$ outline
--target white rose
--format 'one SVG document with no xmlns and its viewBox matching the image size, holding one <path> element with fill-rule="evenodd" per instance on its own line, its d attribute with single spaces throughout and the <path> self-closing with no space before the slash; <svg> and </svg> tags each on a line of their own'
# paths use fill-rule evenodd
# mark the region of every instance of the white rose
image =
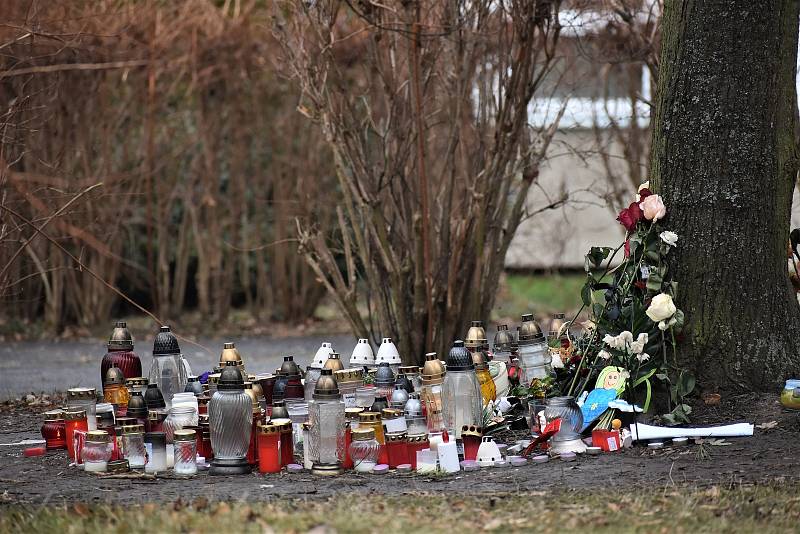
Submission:
<svg viewBox="0 0 800 534">
<path fill-rule="evenodd" d="M 650 359 L 650 355 L 646 353 L 640 353 L 642 354 L 637 354 L 636 359 L 641 363 L 642 363 Z"/>
<path fill-rule="evenodd" d="M 644 349 L 644 343 L 638 342 L 640 341 L 636 341 L 630 344 L 630 353 L 633 354 L 637 354 L 641 353 Z"/>
<path fill-rule="evenodd" d="M 659 234 L 660 239 L 665 243 L 670 246 L 676 246 L 678 239 L 678 235 L 671 231 L 664 231 Z"/>
<path fill-rule="evenodd" d="M 665 331 L 672 326 L 677 322 L 675 318 L 673 317 L 667 321 L 663 320 L 658 323 L 658 327 L 660 330 Z"/>
<path fill-rule="evenodd" d="M 623 349 L 630 346 L 633 341 L 633 334 L 629 331 L 624 331 L 619 334 L 618 338 L 619 348 Z"/>
<path fill-rule="evenodd" d="M 649 180 L 644 182 L 638 187 L 637 192 L 639 192 L 643 189 L 649 189 L 650 186 L 649 181 Z"/>
<path fill-rule="evenodd" d="M 654 322 L 662 321 L 673 316 L 677 309 L 671 296 L 664 293 L 654 296 L 645 314 Z"/>
<path fill-rule="evenodd" d="M 616 345 L 616 337 L 613 336 L 609 334 L 606 334 L 603 339 L 603 342 L 609 346 L 613 348 L 617 348 Z"/>
<path fill-rule="evenodd" d="M 597 354 L 598 358 L 605 360 L 609 360 L 612 356 L 610 353 L 604 350 L 602 350 Z"/>
</svg>

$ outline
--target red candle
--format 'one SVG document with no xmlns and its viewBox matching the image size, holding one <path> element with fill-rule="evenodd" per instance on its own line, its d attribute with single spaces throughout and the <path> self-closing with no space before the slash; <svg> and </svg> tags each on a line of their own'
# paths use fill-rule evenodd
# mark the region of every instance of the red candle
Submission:
<svg viewBox="0 0 800 534">
<path fill-rule="evenodd" d="M 280 472 L 283 463 L 282 460 L 281 441 L 282 435 L 279 426 L 269 423 L 265 424 L 259 423 L 257 436 L 258 446 L 258 464 L 260 473 L 275 473 Z"/>
<path fill-rule="evenodd" d="M 349 448 L 352 441 L 352 436 L 350 423 L 348 422 L 345 427 L 344 457 L 342 464 L 343 469 L 352 469 L 354 466 L 352 459 L 349 452 Z M 304 443 L 304 447 L 311 445 Z"/>
<path fill-rule="evenodd" d="M 280 441 L 281 465 L 285 466 L 294 462 L 293 444 L 292 425 L 291 420 L 283 419 L 274 422 L 280 429 Z"/>
<path fill-rule="evenodd" d="M 407 437 L 407 447 L 409 463 L 412 465 L 412 469 L 416 470 L 416 454 L 419 450 L 428 449 L 429 447 L 429 443 L 427 434 L 414 434 Z"/>
<path fill-rule="evenodd" d="M 464 460 L 477 460 L 478 449 L 482 439 L 482 428 L 470 425 L 463 425 L 461 435 L 464 448 Z"/>
<path fill-rule="evenodd" d="M 66 446 L 70 460 L 75 458 L 74 441 L 74 434 L 75 430 L 88 431 L 88 425 L 85 410 L 76 410 L 74 411 L 69 411 L 64 413 L 65 425 Z"/>
<path fill-rule="evenodd" d="M 40 431 L 46 443 L 46 450 L 66 449 L 66 431 L 64 418 L 64 414 L 62 410 L 53 410 L 44 413 L 45 419 Z"/>
<path fill-rule="evenodd" d="M 398 432 L 396 433 L 390 433 L 386 434 L 386 443 L 384 447 L 386 449 L 388 464 L 390 468 L 395 468 L 399 465 L 411 463 L 409 461 L 407 443 L 407 433 L 403 432 Z"/>
<path fill-rule="evenodd" d="M 254 465 L 258 462 L 259 452 L 257 435 L 258 437 L 258 426 L 262 421 L 262 413 L 260 408 L 254 408 L 253 410 L 251 434 L 250 444 L 248 449 L 247 460 L 248 464 Z"/>
</svg>

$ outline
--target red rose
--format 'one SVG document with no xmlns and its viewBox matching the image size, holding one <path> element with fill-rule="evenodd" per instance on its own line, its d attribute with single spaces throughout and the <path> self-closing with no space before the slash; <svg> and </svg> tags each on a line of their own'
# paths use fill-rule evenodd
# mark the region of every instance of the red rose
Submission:
<svg viewBox="0 0 800 534">
<path fill-rule="evenodd" d="M 643 188 L 638 192 L 640 201 L 644 200 L 644 199 L 653 194 L 648 188 Z"/>
<path fill-rule="evenodd" d="M 637 224 L 643 218 L 643 213 L 638 203 L 634 202 L 627 208 L 622 210 L 619 214 L 617 219 L 629 232 L 634 230 Z"/>
</svg>

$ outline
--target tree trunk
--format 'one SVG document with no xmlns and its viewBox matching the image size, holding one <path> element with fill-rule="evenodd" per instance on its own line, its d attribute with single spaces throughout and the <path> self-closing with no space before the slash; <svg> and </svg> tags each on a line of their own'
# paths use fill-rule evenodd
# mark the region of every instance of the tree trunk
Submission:
<svg viewBox="0 0 800 534">
<path fill-rule="evenodd" d="M 798 33 L 798 3 L 794 0 L 705 2 L 696 0 L 666 2 L 662 30 L 663 42 L 654 123 L 651 186 L 663 196 L 668 210 L 666 224 L 680 236 L 674 257 L 678 287 L 678 305 L 686 314 L 685 340 L 678 347 L 678 364 L 695 371 L 701 389 L 776 391 L 781 380 L 800 371 L 800 310 L 787 275 L 787 254 L 791 201 L 797 167 L 795 147 L 793 140 L 796 60 Z"/>
</svg>

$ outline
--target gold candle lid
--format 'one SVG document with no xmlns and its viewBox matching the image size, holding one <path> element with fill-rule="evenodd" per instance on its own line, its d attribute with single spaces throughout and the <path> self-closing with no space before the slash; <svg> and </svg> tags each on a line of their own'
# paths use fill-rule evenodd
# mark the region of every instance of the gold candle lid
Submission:
<svg viewBox="0 0 800 534">
<path fill-rule="evenodd" d="M 192 429 L 181 429 L 173 431 L 173 441 L 195 441 L 196 437 L 196 431 Z"/>
<path fill-rule="evenodd" d="M 407 436 L 407 440 L 409 443 L 416 442 L 427 442 L 428 440 L 428 434 L 410 434 Z"/>
<path fill-rule="evenodd" d="M 96 392 L 96 388 L 90 388 L 81 387 L 77 388 L 72 388 L 67 390 L 67 396 L 68 400 L 96 400 L 97 396 Z"/>
<path fill-rule="evenodd" d="M 337 382 L 337 383 L 346 382 L 354 382 L 363 380 L 363 369 L 349 368 L 345 369 L 335 370 L 333 374 Z"/>
<path fill-rule="evenodd" d="M 365 408 L 361 407 L 351 407 L 349 408 L 345 408 L 345 416 L 346 420 L 359 420 L 359 414 L 365 411 Z"/>
<path fill-rule="evenodd" d="M 482 437 L 482 427 L 473 425 L 463 425 L 462 428 L 461 436 L 471 436 Z"/>
<path fill-rule="evenodd" d="M 351 435 L 352 441 L 365 441 L 375 439 L 375 434 L 374 429 L 370 428 L 359 428 L 352 431 Z"/>
<path fill-rule="evenodd" d="M 399 410 L 391 408 L 383 408 L 381 414 L 383 420 L 390 420 L 398 418 L 402 415 L 402 412 Z"/>
<path fill-rule="evenodd" d="M 109 435 L 107 431 L 103 430 L 94 430 L 92 431 L 88 431 L 86 435 L 86 442 L 105 443 L 109 441 Z"/>
<path fill-rule="evenodd" d="M 280 427 L 280 431 L 284 433 L 292 431 L 292 426 L 291 419 L 285 418 L 280 418 L 278 419 L 274 419 L 270 422 L 274 425 Z"/>
<path fill-rule="evenodd" d="M 64 412 L 64 420 L 69 421 L 82 420 L 87 418 L 86 410 L 80 410 L 69 410 Z"/>
<path fill-rule="evenodd" d="M 374 412 L 369 412 L 365 411 L 358 414 L 359 422 L 365 423 L 368 422 L 377 422 L 381 421 L 381 414 Z"/>
<path fill-rule="evenodd" d="M 281 426 L 273 423 L 272 421 L 267 423 L 257 423 L 257 429 L 258 433 L 267 435 L 281 433 Z"/>
<path fill-rule="evenodd" d="M 44 418 L 45 422 L 54 422 L 63 421 L 65 417 L 64 414 L 64 410 L 60 409 L 53 409 L 55 410 L 50 410 L 43 413 Z"/>
<path fill-rule="evenodd" d="M 122 426 L 122 430 L 123 434 L 144 433 L 144 425 L 140 424 L 134 424 L 130 425 L 126 425 Z"/>
<path fill-rule="evenodd" d="M 403 442 L 407 441 L 407 432 L 403 431 L 398 432 L 390 432 L 385 434 L 385 438 L 387 442 Z"/>
</svg>

